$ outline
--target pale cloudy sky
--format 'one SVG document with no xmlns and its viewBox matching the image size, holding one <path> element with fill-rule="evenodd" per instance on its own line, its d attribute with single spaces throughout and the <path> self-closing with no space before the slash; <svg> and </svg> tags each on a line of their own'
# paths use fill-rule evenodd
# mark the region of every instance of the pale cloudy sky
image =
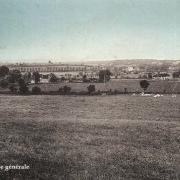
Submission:
<svg viewBox="0 0 180 180">
<path fill-rule="evenodd" d="M 180 59 L 180 0 L 0 0 L 0 61 L 10 61 L 8 62 L 35 60 L 40 62 L 49 60 L 62 61 L 120 59 L 146 58 L 167 59 Z"/>
</svg>

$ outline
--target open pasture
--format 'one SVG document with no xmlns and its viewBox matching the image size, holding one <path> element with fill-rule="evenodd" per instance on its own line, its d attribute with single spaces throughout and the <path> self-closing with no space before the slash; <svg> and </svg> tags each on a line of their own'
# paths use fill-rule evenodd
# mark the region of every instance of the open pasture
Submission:
<svg viewBox="0 0 180 180">
<path fill-rule="evenodd" d="M 30 166 L 30 170 L 18 170 L 0 171 L 0 179 L 8 179 L 29 180 L 58 180 L 62 179 L 83 180 L 119 180 L 178 180 L 180 177 L 180 151 L 180 113 L 179 109 L 180 105 L 180 94 L 173 98 L 169 94 L 158 98 L 126 95 L 108 96 L 9 96 L 0 95 L 0 153 L 1 165 L 19 165 L 26 164 Z"/>
<path fill-rule="evenodd" d="M 59 88 L 64 86 L 66 85 L 70 87 L 73 92 L 76 92 L 87 91 L 87 87 L 91 84 L 94 84 L 96 88 L 97 92 L 98 90 L 103 91 L 107 91 L 111 89 L 112 91 L 116 90 L 123 93 L 125 88 L 128 90 L 126 91 L 131 93 L 134 92 L 142 92 L 142 90 L 139 84 L 140 80 L 132 79 L 118 79 L 116 80 L 111 80 L 111 81 L 104 84 L 105 83 L 65 83 L 45 84 L 41 84 L 37 85 L 41 88 L 41 90 L 46 92 L 53 91 L 58 91 Z M 150 80 L 150 86 L 148 87 L 147 92 L 154 93 L 180 93 L 180 81 L 162 80 Z M 35 85 L 30 85 L 29 87 L 31 91 L 31 88 Z"/>
</svg>

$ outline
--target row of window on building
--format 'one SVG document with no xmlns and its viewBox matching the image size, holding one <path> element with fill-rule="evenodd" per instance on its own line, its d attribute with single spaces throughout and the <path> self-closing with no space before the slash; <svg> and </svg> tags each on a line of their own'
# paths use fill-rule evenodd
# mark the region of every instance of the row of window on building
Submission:
<svg viewBox="0 0 180 180">
<path fill-rule="evenodd" d="M 15 69 L 20 71 L 23 72 L 32 72 L 36 71 L 41 72 L 56 72 L 71 71 L 86 71 L 86 67 L 84 66 L 60 66 L 62 67 L 58 66 L 60 67 L 56 66 L 52 66 L 54 67 L 14 67 L 10 68 L 11 70 Z"/>
</svg>

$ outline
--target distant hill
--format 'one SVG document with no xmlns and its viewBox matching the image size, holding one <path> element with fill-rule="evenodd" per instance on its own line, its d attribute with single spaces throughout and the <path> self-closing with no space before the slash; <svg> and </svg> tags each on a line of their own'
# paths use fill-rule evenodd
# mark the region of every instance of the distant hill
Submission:
<svg viewBox="0 0 180 180">
<path fill-rule="evenodd" d="M 122 59 L 120 60 L 105 60 L 99 61 L 101 60 L 94 61 L 96 60 L 90 61 L 72 61 L 74 62 L 56 61 L 55 63 L 51 63 L 51 65 L 61 64 L 68 65 L 68 64 L 73 65 L 89 65 L 98 66 L 96 65 L 103 66 L 136 66 L 140 66 L 157 65 L 163 65 L 163 64 L 171 66 L 180 66 L 180 60 L 165 60 L 147 59 Z M 48 65 L 49 64 L 50 66 L 50 63 L 31 63 L 29 60 L 29 63 L 4 63 L 0 62 L 0 66 L 3 65 L 11 65 L 34 64 L 40 65 L 44 64 Z"/>
<path fill-rule="evenodd" d="M 180 64 L 180 60 L 164 60 L 148 59 L 130 59 L 132 60 L 126 59 L 122 59 L 124 60 L 115 60 L 99 61 L 90 61 L 84 62 L 84 64 L 91 65 L 109 65 L 122 66 L 133 65 L 137 66 L 141 65 L 145 65 L 160 64 L 158 65 L 163 64 L 176 65 Z"/>
</svg>

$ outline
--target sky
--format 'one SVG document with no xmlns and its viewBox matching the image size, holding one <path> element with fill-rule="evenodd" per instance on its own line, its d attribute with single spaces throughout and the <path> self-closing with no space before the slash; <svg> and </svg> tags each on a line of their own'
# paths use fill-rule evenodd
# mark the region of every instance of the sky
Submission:
<svg viewBox="0 0 180 180">
<path fill-rule="evenodd" d="M 180 0 L 0 0 L 0 62 L 27 62 L 31 61 L 38 62 L 45 62 L 49 60 L 54 61 L 73 61 L 125 59 L 171 59 L 180 60 Z"/>
</svg>

